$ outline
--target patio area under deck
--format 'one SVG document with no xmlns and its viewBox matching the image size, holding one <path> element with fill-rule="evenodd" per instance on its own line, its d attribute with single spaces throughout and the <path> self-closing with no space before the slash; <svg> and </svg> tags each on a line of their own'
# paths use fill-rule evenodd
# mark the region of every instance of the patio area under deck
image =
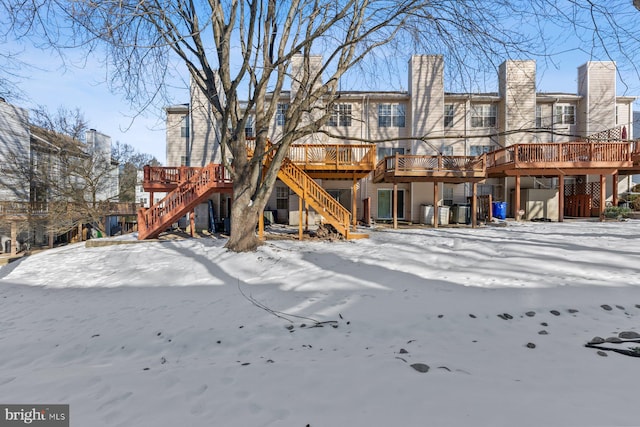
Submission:
<svg viewBox="0 0 640 427">
<path fill-rule="evenodd" d="M 434 182 L 434 201 L 439 201 L 439 183 L 472 183 L 471 209 L 472 213 L 472 228 L 477 227 L 477 183 L 486 179 L 486 155 L 477 156 L 407 155 L 397 155 L 385 157 L 378 163 L 374 172 L 373 183 L 393 183 L 393 227 L 397 229 L 397 201 L 398 183 L 427 182 Z M 434 228 L 438 228 L 438 203 L 434 202 Z"/>
<path fill-rule="evenodd" d="M 587 175 L 600 175 L 600 219 L 604 220 L 607 176 L 611 176 L 617 184 L 619 170 L 632 170 L 636 168 L 634 160 L 638 155 L 635 149 L 634 143 L 624 142 L 590 142 L 548 143 L 538 143 L 516 144 L 487 154 L 487 176 L 493 178 L 515 177 L 514 198 L 514 216 L 516 220 L 520 220 L 520 211 L 521 193 L 520 182 L 522 176 L 547 177 L 558 177 L 559 198 L 558 203 L 558 216 L 560 222 L 564 220 L 564 176 Z M 614 190 L 613 199 L 617 204 L 617 185 L 613 185 Z"/>
</svg>

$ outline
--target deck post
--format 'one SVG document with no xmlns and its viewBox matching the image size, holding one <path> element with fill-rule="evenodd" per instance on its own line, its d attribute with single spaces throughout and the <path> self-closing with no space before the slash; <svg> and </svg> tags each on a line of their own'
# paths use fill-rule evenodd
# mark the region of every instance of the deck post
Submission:
<svg viewBox="0 0 640 427">
<path fill-rule="evenodd" d="M 398 187 L 397 182 L 393 182 L 393 199 L 392 208 L 393 228 L 397 230 L 398 222 L 397 214 L 398 200 Z"/>
<path fill-rule="evenodd" d="M 83 224 L 81 223 L 79 223 L 77 227 L 77 240 L 78 242 L 82 242 L 83 240 Z"/>
<path fill-rule="evenodd" d="M 477 182 L 474 181 L 472 184 L 472 193 L 471 214 L 472 228 L 476 228 L 477 226 Z"/>
<path fill-rule="evenodd" d="M 259 211 L 258 228 L 258 234 L 259 240 L 264 241 L 264 210 Z"/>
<path fill-rule="evenodd" d="M 439 211 L 438 207 L 439 203 L 439 184 L 438 182 L 434 182 L 434 211 L 433 224 L 434 228 L 438 228 Z"/>
<path fill-rule="evenodd" d="M 599 213 L 600 211 L 599 217 L 600 221 L 604 221 L 604 215 L 606 203 L 606 176 L 604 175 L 600 175 L 600 204 Z"/>
<path fill-rule="evenodd" d="M 154 192 L 152 191 L 150 191 L 149 207 L 153 206 L 154 204 Z"/>
<path fill-rule="evenodd" d="M 613 189 L 612 198 L 612 202 L 613 206 L 618 206 L 618 201 L 619 196 L 618 191 L 618 173 L 614 173 L 616 174 L 613 174 L 613 181 L 612 185 Z"/>
<path fill-rule="evenodd" d="M 565 196 L 564 183 L 564 175 L 559 175 L 558 178 L 558 188 L 559 192 L 558 207 L 558 221 L 563 223 L 564 219 L 564 200 Z"/>
<path fill-rule="evenodd" d="M 303 210 L 303 201 L 302 197 L 299 197 L 299 231 L 299 240 L 302 241 L 303 239 L 303 216 L 302 218 Z"/>
<path fill-rule="evenodd" d="M 355 228 L 357 224 L 357 196 L 356 198 L 357 192 L 357 180 L 354 176 L 353 180 L 352 193 L 352 224 L 355 230 Z"/>
<path fill-rule="evenodd" d="M 54 233 L 51 229 L 49 232 L 48 245 L 49 248 L 53 248 L 54 246 L 54 242 L 55 238 Z"/>
<path fill-rule="evenodd" d="M 11 247 L 10 254 L 14 257 L 17 253 L 17 249 L 18 245 L 17 238 L 18 233 L 17 232 L 17 222 L 12 220 L 11 225 Z"/>
<path fill-rule="evenodd" d="M 305 231 L 309 231 L 309 203 L 308 203 L 305 198 L 304 202 L 305 214 Z"/>
<path fill-rule="evenodd" d="M 191 210 L 189 214 L 189 218 L 190 234 L 191 237 L 194 237 L 195 223 L 195 210 Z"/>
<path fill-rule="evenodd" d="M 520 221 L 520 212 L 519 214 L 521 204 L 520 201 L 521 196 L 520 191 L 521 179 L 520 175 L 516 175 L 515 178 L 515 187 L 514 208 L 513 206 L 514 212 L 514 217 L 516 221 Z"/>
</svg>

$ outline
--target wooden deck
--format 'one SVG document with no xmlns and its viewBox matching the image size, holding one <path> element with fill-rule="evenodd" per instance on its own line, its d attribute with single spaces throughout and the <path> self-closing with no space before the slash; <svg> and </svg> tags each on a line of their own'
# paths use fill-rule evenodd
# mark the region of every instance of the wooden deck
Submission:
<svg viewBox="0 0 640 427">
<path fill-rule="evenodd" d="M 620 169 L 634 169 L 634 155 L 637 162 L 640 153 L 634 153 L 633 143 L 621 142 L 571 142 L 569 143 L 542 143 L 516 144 L 487 154 L 487 177 L 498 177 L 522 175 L 550 176 L 592 174 L 609 175 L 616 173 Z"/>
<path fill-rule="evenodd" d="M 376 149 L 375 144 L 292 144 L 287 157 L 310 176 L 315 179 L 362 179 L 375 169 Z"/>
<path fill-rule="evenodd" d="M 65 205 L 59 206 L 60 202 L 54 202 L 50 203 L 42 202 L 6 202 L 0 202 L 0 218 L 8 220 L 23 220 L 28 217 L 35 218 L 46 218 L 52 210 L 58 212 L 66 208 L 71 214 L 74 209 L 74 205 L 69 203 Z M 109 215 L 117 216 L 136 215 L 140 206 L 136 203 L 122 202 L 109 202 L 105 201 L 100 203 L 100 209 Z"/>
<path fill-rule="evenodd" d="M 203 169 L 200 167 L 189 167 L 185 166 L 173 167 L 154 167 L 146 165 L 143 170 L 143 187 L 146 192 L 168 192 L 174 190 L 179 184 L 188 180 L 199 173 Z"/>
<path fill-rule="evenodd" d="M 441 182 L 454 183 L 477 182 L 485 179 L 487 171 L 486 166 L 486 155 L 478 156 L 454 156 L 404 155 L 387 156 L 378 163 L 374 172 L 373 183 L 386 182 L 399 183 L 414 182 Z"/>
</svg>

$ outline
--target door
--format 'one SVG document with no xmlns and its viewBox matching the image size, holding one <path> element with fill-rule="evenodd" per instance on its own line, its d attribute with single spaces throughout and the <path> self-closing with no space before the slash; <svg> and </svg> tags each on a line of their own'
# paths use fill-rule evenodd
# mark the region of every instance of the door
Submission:
<svg viewBox="0 0 640 427">
<path fill-rule="evenodd" d="M 377 215 L 377 219 L 392 219 L 393 217 L 392 213 L 393 199 L 393 189 L 378 189 L 378 198 Z M 400 189 L 398 191 L 397 219 L 404 219 L 404 190 Z"/>
</svg>

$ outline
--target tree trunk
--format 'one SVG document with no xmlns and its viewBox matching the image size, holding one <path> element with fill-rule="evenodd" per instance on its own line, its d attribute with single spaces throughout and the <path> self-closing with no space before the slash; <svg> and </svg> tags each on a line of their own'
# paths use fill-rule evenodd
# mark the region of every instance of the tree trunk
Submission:
<svg viewBox="0 0 640 427">
<path fill-rule="evenodd" d="M 262 210 L 264 206 L 264 201 L 256 200 L 251 203 L 251 186 L 246 184 L 238 183 L 234 183 L 234 198 L 231 209 L 231 214 L 230 218 L 231 224 L 231 233 L 228 241 L 225 247 L 230 250 L 236 252 L 244 252 L 253 251 L 257 249 L 261 242 L 256 234 L 256 228 L 258 220 L 258 215 Z"/>
</svg>

